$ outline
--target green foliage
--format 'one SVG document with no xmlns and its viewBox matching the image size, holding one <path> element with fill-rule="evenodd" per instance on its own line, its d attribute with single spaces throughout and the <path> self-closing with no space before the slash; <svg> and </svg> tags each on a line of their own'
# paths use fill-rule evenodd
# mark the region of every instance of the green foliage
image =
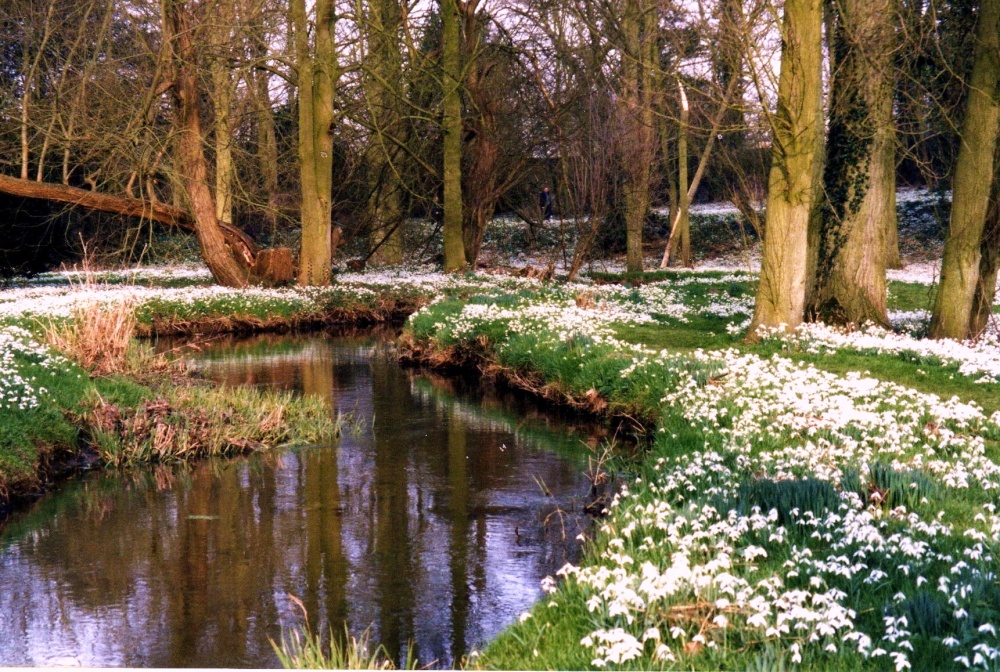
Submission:
<svg viewBox="0 0 1000 672">
<path fill-rule="evenodd" d="M 876 461 L 869 465 L 873 492 L 884 506 L 891 509 L 903 505 L 910 511 L 920 509 L 922 502 L 938 499 L 942 487 L 930 476 L 918 470 L 901 470 L 883 462 Z"/>
<path fill-rule="evenodd" d="M 779 524 L 790 527 L 797 523 L 808 512 L 819 518 L 826 512 L 838 510 L 840 503 L 839 495 L 829 482 L 812 478 L 783 480 L 761 479 L 750 478 L 741 481 L 735 501 L 727 508 L 733 508 L 743 514 L 748 514 L 755 506 L 765 513 L 773 510 L 777 511 Z"/>
</svg>

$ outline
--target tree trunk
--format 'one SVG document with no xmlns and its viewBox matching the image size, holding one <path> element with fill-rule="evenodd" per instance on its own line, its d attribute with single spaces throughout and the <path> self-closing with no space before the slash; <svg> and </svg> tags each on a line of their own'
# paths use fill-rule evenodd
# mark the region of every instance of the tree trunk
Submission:
<svg viewBox="0 0 1000 672">
<path fill-rule="evenodd" d="M 189 201 L 195 224 L 195 230 L 203 258 L 217 283 L 231 287 L 244 287 L 248 285 L 249 269 L 254 259 L 241 259 L 240 264 L 227 244 L 217 219 L 215 204 L 208 186 L 208 170 L 203 148 L 194 46 L 191 36 L 190 19 L 185 0 L 163 0 L 163 18 L 165 42 L 171 50 L 173 69 L 173 83 L 172 92 L 176 108 L 181 179 Z"/>
<path fill-rule="evenodd" d="M 619 151 L 624 180 L 623 193 L 626 234 L 626 267 L 628 272 L 637 273 L 643 270 L 643 251 L 642 230 L 650 202 L 651 167 L 654 156 L 654 118 L 652 105 L 656 39 L 655 11 L 643 0 L 626 0 L 621 22 L 623 35 L 622 112 L 624 135 Z"/>
<path fill-rule="evenodd" d="M 443 225 L 444 267 L 445 272 L 457 272 L 465 270 L 467 264 L 462 233 L 463 213 L 462 184 L 462 106 L 459 88 L 461 76 L 460 50 L 461 46 L 458 0 L 441 0 L 442 32 L 442 68 L 443 108 L 442 121 L 443 143 L 443 161 L 444 221 Z"/>
<path fill-rule="evenodd" d="M 317 0 L 315 6 L 314 45 L 310 48 L 305 0 L 291 0 L 298 68 L 298 109 L 299 127 L 298 148 L 302 202 L 301 209 L 301 224 L 302 230 L 298 282 L 304 286 L 330 285 L 332 258 L 332 187 L 334 111 L 334 84 L 340 78 L 334 40 L 335 17 L 333 0 Z"/>
<path fill-rule="evenodd" d="M 690 114 L 690 109 L 682 82 L 679 87 L 681 106 L 681 116 L 678 134 L 678 173 L 677 192 L 678 196 L 676 222 L 671 221 L 671 244 L 673 248 L 671 255 L 680 262 L 682 266 L 692 267 L 690 224 L 690 198 L 688 174 L 688 133 Z"/>
<path fill-rule="evenodd" d="M 379 0 L 368 4 L 365 27 L 368 49 L 366 66 L 371 74 L 365 78 L 365 95 L 368 100 L 372 126 L 369 155 L 373 166 L 380 166 L 370 190 L 368 209 L 373 222 L 372 244 L 378 246 L 373 256 L 380 262 L 394 265 L 402 263 L 403 255 L 401 224 L 404 218 L 402 198 L 403 186 L 400 179 L 402 154 L 398 143 L 405 142 L 400 100 L 404 95 L 403 62 L 399 40 L 403 19 L 403 13 L 399 0 Z"/>
<path fill-rule="evenodd" d="M 974 299 L 970 331 L 970 336 L 975 337 L 981 336 L 988 326 L 991 319 L 994 319 L 993 306 L 996 296 L 996 289 L 1000 264 L 1000 177 L 999 162 L 995 162 L 995 172 L 991 199 L 981 245 L 981 256 L 979 276 Z"/>
<path fill-rule="evenodd" d="M 464 27 L 463 50 L 468 60 L 465 85 L 472 114 L 466 123 L 473 137 L 466 145 L 467 173 L 464 177 L 463 193 L 465 209 L 463 220 L 463 240 L 466 263 L 475 268 L 487 227 L 491 221 L 499 197 L 501 148 L 498 138 L 499 88 L 497 79 L 504 70 L 491 56 L 479 53 L 483 28 L 475 15 L 475 3 L 462 6 Z M 539 220 L 545 220 L 542 212 Z"/>
<path fill-rule="evenodd" d="M 822 104 L 822 33 L 823 13 L 821 0 L 786 0 L 782 25 L 782 50 L 776 111 L 772 119 L 772 164 L 769 178 L 761 271 L 753 318 L 748 335 L 750 339 L 757 338 L 759 327 L 792 329 L 803 319 L 809 265 L 808 232 L 815 196 L 819 193 L 823 131 Z"/>
<path fill-rule="evenodd" d="M 886 271 L 890 232 L 895 229 L 895 135 L 893 121 L 893 86 L 892 55 L 895 49 L 892 19 L 895 15 L 895 0 L 840 0 L 834 7 L 833 57 L 828 149 L 824 174 L 824 201 L 821 208 L 817 281 L 812 311 L 827 322 L 860 325 L 870 321 L 888 327 L 886 299 Z"/>
<path fill-rule="evenodd" d="M 217 220 L 230 225 L 233 221 L 232 211 L 233 203 L 233 186 L 235 171 L 232 148 L 233 136 L 232 107 L 234 83 L 231 79 L 231 70 L 229 66 L 230 30 L 236 16 L 230 0 L 218 0 L 215 4 L 208 38 L 212 49 L 210 65 L 214 119 L 213 134 L 215 154 L 215 196 Z"/>
<path fill-rule="evenodd" d="M 983 0 L 980 11 L 973 69 L 961 134 L 961 144 L 955 169 L 952 192 L 952 207 L 941 272 L 941 279 L 933 310 L 930 331 L 931 338 L 965 339 L 970 336 L 974 296 L 980 281 L 981 246 L 994 169 L 994 157 L 1000 121 L 1000 23 L 1000 0 Z"/>
<path fill-rule="evenodd" d="M 271 228 L 272 240 L 276 232 L 277 224 L 277 201 L 279 184 L 278 171 L 278 151 L 274 117 L 269 87 L 270 73 L 262 69 L 254 69 L 251 77 L 255 93 L 254 101 L 257 130 L 256 158 L 262 179 L 262 185 L 267 205 L 266 217 Z M 253 51 L 255 58 L 262 60 L 267 54 L 269 47 L 263 25 L 256 25 L 253 31 Z"/>
</svg>

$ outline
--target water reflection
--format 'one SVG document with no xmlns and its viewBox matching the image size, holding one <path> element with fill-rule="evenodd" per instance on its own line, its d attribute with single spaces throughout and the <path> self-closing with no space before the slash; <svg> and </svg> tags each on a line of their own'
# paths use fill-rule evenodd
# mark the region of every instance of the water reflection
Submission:
<svg viewBox="0 0 1000 672">
<path fill-rule="evenodd" d="M 338 445 L 203 463 L 179 472 L 162 469 L 127 477 L 95 476 L 76 481 L 9 521 L 0 540 L 0 665 L 264 667 L 278 664 L 269 641 L 302 616 L 287 596 L 300 597 L 314 626 L 359 632 L 373 623 L 373 637 L 402 658 L 410 641 L 419 659 L 451 667 L 472 647 L 481 646 L 539 597 L 538 582 L 576 554 L 574 538 L 586 523 L 577 516 L 587 491 L 579 445 L 589 427 L 569 428 L 520 402 L 491 393 L 468 396 L 455 381 L 402 371 L 377 340 L 286 337 L 204 347 L 195 366 L 217 381 L 293 388 L 329 399 L 332 408 L 353 415 L 352 428 Z"/>
</svg>

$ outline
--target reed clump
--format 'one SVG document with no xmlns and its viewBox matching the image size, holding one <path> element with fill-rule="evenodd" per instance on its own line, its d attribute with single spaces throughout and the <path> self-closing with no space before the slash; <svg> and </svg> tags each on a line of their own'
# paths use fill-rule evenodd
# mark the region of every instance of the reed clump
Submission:
<svg viewBox="0 0 1000 672">
<path fill-rule="evenodd" d="M 82 423 L 102 461 L 110 466 L 128 466 L 137 464 L 177 462 L 200 457 L 244 454 L 268 447 L 312 444 L 333 439 L 340 435 L 343 421 L 339 415 L 334 418 L 321 399 L 296 396 L 287 392 L 239 387 L 217 387 L 189 384 L 167 388 L 162 395 L 132 408 L 106 402 L 95 394 Z"/>
</svg>

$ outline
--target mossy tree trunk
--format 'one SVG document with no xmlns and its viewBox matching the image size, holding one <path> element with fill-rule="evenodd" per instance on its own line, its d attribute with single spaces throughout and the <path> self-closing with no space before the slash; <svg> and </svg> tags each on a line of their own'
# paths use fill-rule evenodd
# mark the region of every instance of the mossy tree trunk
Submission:
<svg viewBox="0 0 1000 672">
<path fill-rule="evenodd" d="M 792 329 L 803 320 L 807 284 L 813 282 L 809 275 L 809 225 L 821 181 L 823 128 L 822 105 L 822 35 L 823 9 L 821 0 L 786 0 L 782 25 L 782 49 L 776 111 L 772 117 L 772 163 L 769 178 L 761 271 L 754 312 L 748 336 L 755 339 L 760 327 Z"/>
<path fill-rule="evenodd" d="M 886 273 L 890 234 L 895 228 L 895 134 L 893 122 L 893 64 L 895 0 L 840 0 L 833 5 L 833 54 L 829 132 L 824 179 L 824 200 L 821 206 L 817 276 L 812 308 L 814 315 L 828 322 L 862 324 L 870 321 L 888 327 L 886 299 Z"/>
<path fill-rule="evenodd" d="M 330 284 L 332 257 L 332 220 L 333 141 L 335 121 L 334 88 L 340 73 L 334 41 L 336 18 L 333 0 L 316 0 L 314 5 L 313 45 L 309 40 L 306 0 L 291 0 L 291 12 L 295 35 L 295 47 L 298 70 L 298 150 L 301 196 L 301 243 L 298 276 L 298 284 L 305 286 L 321 286 Z"/>
<path fill-rule="evenodd" d="M 970 336 L 979 337 L 989 325 L 991 319 L 994 319 L 993 306 L 996 296 L 996 288 L 1000 266 L 1000 168 L 1000 163 L 995 159 L 992 193 L 981 245 L 981 257 L 978 281 L 974 298 L 970 332 Z"/>
<path fill-rule="evenodd" d="M 975 44 L 975 57 L 961 133 L 961 144 L 955 169 L 952 190 L 952 206 L 941 271 L 941 280 L 936 297 L 931 322 L 930 337 L 964 339 L 970 337 L 976 288 L 980 283 L 981 248 L 994 172 L 994 157 L 1000 123 L 1000 0 L 982 0 Z"/>
<path fill-rule="evenodd" d="M 467 265 L 463 240 L 462 159 L 462 104 L 460 91 L 461 73 L 461 39 L 458 0 L 440 0 L 442 23 L 442 109 L 444 219 L 443 226 L 444 268 L 445 272 L 459 272 L 465 270 Z"/>
</svg>

